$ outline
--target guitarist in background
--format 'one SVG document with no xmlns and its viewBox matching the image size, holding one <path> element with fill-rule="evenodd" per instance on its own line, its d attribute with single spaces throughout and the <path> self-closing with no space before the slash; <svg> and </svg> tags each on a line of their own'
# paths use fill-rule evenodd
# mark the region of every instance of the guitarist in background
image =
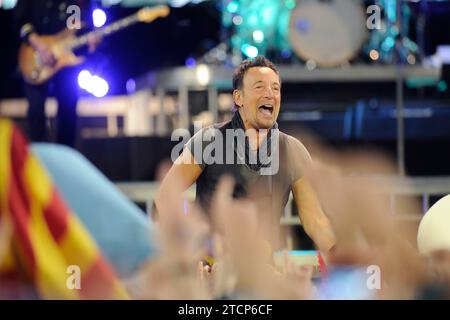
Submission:
<svg viewBox="0 0 450 320">
<path fill-rule="evenodd" d="M 76 133 L 77 117 L 76 109 L 78 98 L 77 74 L 79 70 L 77 67 L 69 67 L 61 70 L 49 81 L 39 85 L 32 85 L 25 82 L 24 90 L 28 103 L 27 120 L 29 137 L 33 141 L 48 141 L 49 137 L 46 125 L 45 102 L 50 90 L 57 100 L 58 104 L 56 140 L 59 143 L 74 147 Z M 65 29 L 69 32 L 66 21 L 72 15 L 66 11 L 69 6 L 74 5 L 80 6 L 82 25 L 90 28 L 92 20 L 88 18 L 90 11 L 90 1 L 86 0 L 19 0 L 15 10 L 15 21 L 18 28 L 21 41 L 31 45 L 39 54 L 44 64 L 51 66 L 56 63 L 55 57 L 47 43 L 42 40 L 41 36 L 55 34 Z M 89 40 L 89 51 L 93 52 L 99 41 L 98 37 Z"/>
</svg>

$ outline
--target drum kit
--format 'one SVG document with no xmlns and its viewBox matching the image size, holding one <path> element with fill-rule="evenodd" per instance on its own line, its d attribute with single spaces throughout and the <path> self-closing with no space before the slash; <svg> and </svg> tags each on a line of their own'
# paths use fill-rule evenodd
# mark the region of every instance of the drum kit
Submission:
<svg viewBox="0 0 450 320">
<path fill-rule="evenodd" d="M 390 64 L 394 63 L 417 64 L 421 58 L 421 48 L 410 37 L 411 3 L 429 0 L 286 0 L 224 0 L 224 25 L 228 31 L 232 56 L 249 57 L 259 54 L 263 54 L 275 61 L 287 61 L 298 60 L 310 65 L 321 67 L 338 67 L 359 60 L 375 63 Z"/>
</svg>

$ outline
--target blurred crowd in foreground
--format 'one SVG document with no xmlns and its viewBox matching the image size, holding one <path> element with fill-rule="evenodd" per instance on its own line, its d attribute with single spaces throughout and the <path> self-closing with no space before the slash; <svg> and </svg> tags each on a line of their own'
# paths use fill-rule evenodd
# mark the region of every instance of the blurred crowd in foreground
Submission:
<svg viewBox="0 0 450 320">
<path fill-rule="evenodd" d="M 222 177 L 212 204 L 212 219 L 206 219 L 200 207 L 192 204 L 185 215 L 184 199 L 174 199 L 173 194 L 165 195 L 170 212 L 160 212 L 158 222 L 150 222 L 159 252 L 138 267 L 132 274 L 118 275 L 93 241 L 56 193 L 50 191 L 51 179 L 46 180 L 38 160 L 26 161 L 27 157 L 33 157 L 26 142 L 12 125 L 3 120 L 0 123 L 0 188 L 0 297 L 4 299 L 21 298 L 33 298 L 168 299 L 315 299 L 328 298 L 383 299 L 450 299 L 450 247 L 447 236 L 438 230 L 425 230 L 420 240 L 434 245 L 417 244 L 417 228 L 404 223 L 391 213 L 389 197 L 379 191 L 388 188 L 382 180 L 372 178 L 374 174 L 393 175 L 396 171 L 392 162 L 383 155 L 372 151 L 336 151 L 316 141 L 309 141 L 310 150 L 314 160 L 304 175 L 319 197 L 322 207 L 332 223 L 337 245 L 330 253 L 322 253 L 328 269 L 318 279 L 313 277 L 313 266 L 297 266 L 286 251 L 282 269 L 274 265 L 272 252 L 258 226 L 261 224 L 254 203 L 232 197 L 234 182 L 230 177 Z M 365 270 L 369 266 L 379 267 L 381 277 L 378 289 L 358 292 L 357 288 L 366 285 L 366 280 L 346 283 L 352 294 L 346 297 L 335 280 L 335 271 L 350 270 Z M 67 266 L 73 264 L 89 265 L 93 276 L 82 278 L 83 295 L 66 294 Z M 397 204 L 396 212 L 420 212 L 420 205 L 412 199 Z M 14 189 L 16 195 L 23 195 L 23 201 L 9 198 L 7 190 Z M 439 224 L 449 226 L 449 211 Z M 335 290 L 331 295 L 324 294 L 324 290 Z M 63 234 L 72 234 L 70 242 Z M 37 179 L 35 185 L 30 179 Z M 174 190 L 180 186 L 173 185 Z"/>
<path fill-rule="evenodd" d="M 159 260 L 151 263 L 140 271 L 142 288 L 137 292 L 137 298 L 180 299 L 253 298 L 262 299 L 318 299 L 322 298 L 387 299 L 450 299 L 450 250 L 440 230 L 426 230 L 423 235 L 434 238 L 423 240 L 431 243 L 420 253 L 417 247 L 417 227 L 406 223 L 391 212 L 390 197 L 381 191 L 389 188 L 384 179 L 376 179 L 376 175 L 393 175 L 397 172 L 394 164 L 385 156 L 374 151 L 337 151 L 324 146 L 317 140 L 309 144 L 315 160 L 306 172 L 306 178 L 316 191 L 324 210 L 332 222 L 337 242 L 336 249 L 324 254 L 328 271 L 322 274 L 319 280 L 313 278 L 313 266 L 297 266 L 286 251 L 284 255 L 284 268 L 275 268 L 263 234 L 258 232 L 258 216 L 253 203 L 240 199 L 232 199 L 234 181 L 227 176 L 222 179 L 215 196 L 212 209 L 213 218 L 210 224 L 205 220 L 200 208 L 193 206 L 188 215 L 183 214 L 182 199 L 173 199 L 173 195 L 167 195 L 167 200 L 172 206 L 170 214 L 160 213 L 168 220 L 160 222 L 160 243 L 163 254 Z M 380 285 L 375 289 L 366 287 L 370 273 L 356 281 L 347 275 L 353 270 L 366 270 L 370 265 L 380 269 Z M 411 198 L 397 203 L 396 211 L 410 214 L 420 212 L 420 204 Z M 215 262 L 211 265 L 199 262 L 210 251 L 203 243 L 213 232 Z M 436 247 L 437 242 L 443 247 Z M 341 274 L 342 280 L 336 279 Z M 442 224 L 448 223 L 448 218 Z"/>
</svg>

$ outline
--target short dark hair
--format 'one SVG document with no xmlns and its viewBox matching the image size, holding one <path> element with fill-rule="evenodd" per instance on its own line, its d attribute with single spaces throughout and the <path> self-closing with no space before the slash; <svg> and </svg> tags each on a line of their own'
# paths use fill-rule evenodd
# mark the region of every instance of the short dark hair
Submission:
<svg viewBox="0 0 450 320">
<path fill-rule="evenodd" d="M 240 65 L 234 70 L 233 77 L 233 90 L 239 89 L 238 90 L 242 89 L 243 85 L 243 81 L 245 74 L 250 68 L 257 67 L 267 67 L 271 69 L 279 76 L 279 72 L 274 64 L 270 60 L 263 56 L 259 55 L 253 59 L 249 59 L 242 61 Z"/>
</svg>

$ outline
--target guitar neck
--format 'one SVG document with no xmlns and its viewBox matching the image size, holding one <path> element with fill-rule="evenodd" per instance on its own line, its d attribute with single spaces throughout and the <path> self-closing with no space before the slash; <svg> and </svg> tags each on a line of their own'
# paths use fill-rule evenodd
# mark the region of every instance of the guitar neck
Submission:
<svg viewBox="0 0 450 320">
<path fill-rule="evenodd" d="M 113 23 L 109 25 L 96 30 L 92 31 L 74 39 L 74 40 L 67 44 L 67 48 L 68 47 L 73 50 L 85 45 L 88 43 L 88 39 L 93 36 L 97 37 L 104 37 L 112 34 L 125 28 L 138 22 L 139 22 L 137 13 L 132 15 L 124 18 Z"/>
</svg>

